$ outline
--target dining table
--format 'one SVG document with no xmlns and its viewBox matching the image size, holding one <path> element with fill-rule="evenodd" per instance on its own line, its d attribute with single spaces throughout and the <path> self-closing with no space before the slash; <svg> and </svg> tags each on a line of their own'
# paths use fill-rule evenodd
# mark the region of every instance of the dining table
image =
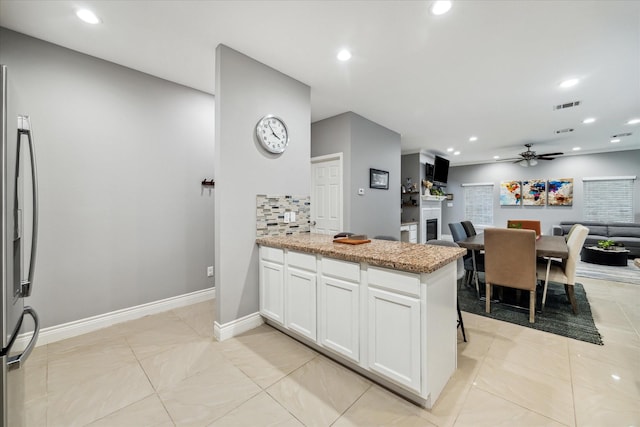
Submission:
<svg viewBox="0 0 640 427">
<path fill-rule="evenodd" d="M 569 250 L 564 236 L 541 235 L 536 238 L 536 256 L 545 258 L 547 262 L 545 282 L 545 287 L 547 286 L 550 268 L 553 258 L 566 259 L 569 257 Z M 472 236 L 466 238 L 466 239 L 456 242 L 460 247 L 466 248 L 472 251 L 472 260 L 473 264 L 475 285 L 478 296 L 480 296 L 480 291 L 477 271 L 476 267 L 475 252 L 484 250 L 484 233 L 482 232 Z M 546 297 L 546 288 L 544 294 Z"/>
</svg>

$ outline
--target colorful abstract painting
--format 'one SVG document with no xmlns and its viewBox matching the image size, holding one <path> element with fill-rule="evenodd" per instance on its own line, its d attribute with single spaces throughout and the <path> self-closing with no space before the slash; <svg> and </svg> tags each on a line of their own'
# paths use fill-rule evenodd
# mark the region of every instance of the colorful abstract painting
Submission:
<svg viewBox="0 0 640 427">
<path fill-rule="evenodd" d="M 500 205 L 505 206 L 512 206 L 521 204 L 521 185 L 519 181 L 502 181 L 500 185 Z"/>
<path fill-rule="evenodd" d="M 573 202 L 573 178 L 561 178 L 559 179 L 549 179 L 547 188 L 548 196 L 548 204 L 552 206 L 571 206 Z"/>
<path fill-rule="evenodd" d="M 542 206 L 546 204 L 546 180 L 540 179 L 533 180 L 526 180 L 522 182 L 522 193 L 523 205 L 536 206 Z"/>
</svg>

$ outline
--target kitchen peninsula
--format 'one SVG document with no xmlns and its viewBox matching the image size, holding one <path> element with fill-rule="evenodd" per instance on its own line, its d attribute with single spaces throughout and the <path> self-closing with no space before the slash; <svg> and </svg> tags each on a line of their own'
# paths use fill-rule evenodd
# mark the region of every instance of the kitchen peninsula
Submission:
<svg viewBox="0 0 640 427">
<path fill-rule="evenodd" d="M 259 247 L 260 313 L 269 324 L 412 401 L 430 409 L 456 368 L 457 353 L 456 308 L 456 259 L 463 256 L 466 250 L 459 248 L 377 240 L 358 245 L 334 243 L 331 236 L 304 233 L 295 235 L 262 237 L 255 239 Z"/>
</svg>

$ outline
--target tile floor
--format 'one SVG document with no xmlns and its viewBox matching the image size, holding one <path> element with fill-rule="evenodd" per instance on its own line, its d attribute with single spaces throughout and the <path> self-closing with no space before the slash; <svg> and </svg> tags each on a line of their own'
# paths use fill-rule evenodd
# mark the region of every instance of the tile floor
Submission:
<svg viewBox="0 0 640 427">
<path fill-rule="evenodd" d="M 28 426 L 261 426 L 514 426 L 640 426 L 640 286 L 580 278 L 589 296 L 596 323 L 604 338 L 605 346 L 589 344 L 469 314 L 463 313 L 469 342 L 459 340 L 458 369 L 433 409 L 429 411 L 417 407 L 265 325 L 219 344 L 212 338 L 213 300 L 144 318 L 37 348 L 25 368 L 28 398 L 26 412 Z"/>
</svg>

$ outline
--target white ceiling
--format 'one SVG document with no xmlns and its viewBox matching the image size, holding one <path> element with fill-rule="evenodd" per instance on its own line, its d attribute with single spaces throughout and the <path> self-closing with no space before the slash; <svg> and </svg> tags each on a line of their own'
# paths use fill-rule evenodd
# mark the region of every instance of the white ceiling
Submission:
<svg viewBox="0 0 640 427">
<path fill-rule="evenodd" d="M 438 17 L 429 13 L 429 1 L 99 1 L 6 0 L 0 1 L 0 25 L 8 28 L 200 90 L 214 94 L 215 48 L 221 42 L 311 86 L 312 122 L 350 110 L 402 134 L 402 152 L 424 151 L 447 156 L 453 165 L 493 161 L 493 156 L 511 157 L 524 150 L 523 143 L 532 142 L 537 153 L 561 151 L 571 155 L 573 146 L 583 147 L 579 153 L 640 149 L 640 125 L 626 125 L 627 120 L 640 116 L 640 1 L 455 1 L 449 13 Z M 76 19 L 75 11 L 82 6 L 93 10 L 104 22 L 93 27 Z M 335 60 L 338 49 L 350 47 L 354 57 L 346 64 Z M 551 106 L 575 100 L 583 101 L 581 106 L 563 111 L 553 111 Z M 581 77 L 581 84 L 569 89 L 558 89 L 559 82 L 570 77 Z M 618 144 L 610 144 L 611 135 L 633 131 Z M 574 133 L 557 136 L 555 130 L 575 127 Z M 462 152 L 457 157 L 445 152 L 449 146 Z M 581 123 L 588 116 L 598 120 L 589 126 Z M 475 143 L 467 141 L 473 134 L 479 138 Z"/>
</svg>

